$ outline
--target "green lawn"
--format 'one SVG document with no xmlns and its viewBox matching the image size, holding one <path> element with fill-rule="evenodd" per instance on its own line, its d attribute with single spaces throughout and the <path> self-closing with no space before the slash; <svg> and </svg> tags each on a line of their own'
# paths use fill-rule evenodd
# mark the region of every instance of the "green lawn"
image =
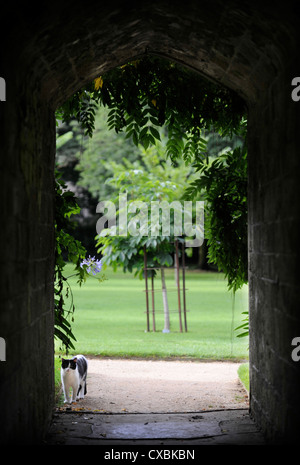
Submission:
<svg viewBox="0 0 300 465">
<path fill-rule="evenodd" d="M 80 288 L 76 283 L 76 279 L 72 278 L 69 280 L 72 286 L 76 310 L 74 316 L 73 330 L 77 340 L 74 352 L 78 353 L 117 357 L 175 357 L 207 359 L 248 359 L 248 338 L 238 338 L 232 328 L 239 326 L 244 316 L 240 313 L 248 309 L 248 290 L 246 286 L 235 295 L 234 313 L 232 295 L 228 290 L 222 273 L 191 271 L 186 272 L 187 302 L 187 314 L 188 332 L 179 333 L 178 313 L 171 313 L 171 330 L 169 334 L 162 333 L 163 325 L 163 313 L 156 313 L 156 332 L 145 332 L 146 325 L 144 281 L 120 270 L 115 273 L 109 268 L 105 273 L 107 280 L 101 283 L 92 277 Z M 177 295 L 174 279 L 174 270 L 167 270 L 167 284 L 170 310 L 177 310 Z M 155 304 L 157 311 L 163 311 L 161 292 L 155 292 Z M 160 290 L 160 276 L 155 279 L 155 288 Z M 69 265 L 66 270 L 66 276 L 73 274 Z M 55 350 L 59 353 L 59 342 Z"/>
<path fill-rule="evenodd" d="M 248 392 L 249 392 L 250 388 L 249 381 L 249 363 L 244 363 L 240 365 L 238 369 L 238 375 Z"/>
<path fill-rule="evenodd" d="M 61 389 L 61 361 L 59 357 L 55 355 L 54 360 L 54 368 L 55 396 L 55 403 L 56 405 L 61 404 L 63 399 Z"/>
</svg>

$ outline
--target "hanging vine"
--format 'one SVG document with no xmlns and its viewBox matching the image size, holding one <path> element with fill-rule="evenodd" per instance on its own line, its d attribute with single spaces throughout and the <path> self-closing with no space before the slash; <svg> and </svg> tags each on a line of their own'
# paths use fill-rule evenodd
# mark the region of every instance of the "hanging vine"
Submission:
<svg viewBox="0 0 300 465">
<path fill-rule="evenodd" d="M 74 349 L 73 341 L 77 341 L 73 333 L 71 324 L 74 319 L 75 306 L 73 300 L 72 290 L 68 280 L 71 276 L 67 277 L 65 273 L 65 267 L 68 262 L 74 264 L 74 270 L 71 277 L 76 276 L 78 285 L 82 285 L 90 275 L 90 271 L 94 275 L 99 273 L 101 269 L 101 262 L 91 258 L 86 259 L 86 250 L 80 242 L 74 238 L 72 232 L 76 226 L 71 217 L 79 213 L 80 209 L 73 193 L 67 189 L 66 185 L 61 179 L 60 173 L 56 170 L 55 185 L 55 258 L 54 281 L 55 285 L 54 290 L 54 314 L 55 318 L 54 333 L 55 338 L 60 341 L 67 353 L 69 349 Z M 97 279 L 101 282 L 105 277 L 102 276 Z"/>
<path fill-rule="evenodd" d="M 237 94 L 228 89 L 201 78 L 198 74 L 180 65 L 153 57 L 147 56 L 114 69 L 97 78 L 86 86 L 75 93 L 57 112 L 58 117 L 67 120 L 71 117 L 76 117 L 84 129 L 86 134 L 92 137 L 95 119 L 95 110 L 97 105 L 103 105 L 110 109 L 108 117 L 108 127 L 118 132 L 125 131 L 127 136 L 132 138 L 136 144 L 141 144 L 146 148 L 160 138 L 157 128 L 164 126 L 168 129 L 168 138 L 167 155 L 173 158 L 181 156 L 188 162 L 192 161 L 192 156 L 201 156 L 203 139 L 201 139 L 201 131 L 208 130 L 213 127 L 223 135 L 236 133 L 239 129 L 241 119 L 246 113 L 245 103 Z"/>
</svg>

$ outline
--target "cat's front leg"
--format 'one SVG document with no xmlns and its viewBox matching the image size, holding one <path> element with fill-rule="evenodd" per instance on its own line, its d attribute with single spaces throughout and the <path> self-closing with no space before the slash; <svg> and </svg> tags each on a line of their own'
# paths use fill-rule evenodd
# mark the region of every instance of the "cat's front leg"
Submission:
<svg viewBox="0 0 300 465">
<path fill-rule="evenodd" d="M 68 391 L 64 388 L 63 387 L 64 399 L 64 403 L 71 403 Z"/>
<path fill-rule="evenodd" d="M 78 385 L 77 385 L 73 387 L 72 390 L 72 403 L 76 403 L 77 399 L 78 399 L 77 395 L 78 389 Z"/>
</svg>

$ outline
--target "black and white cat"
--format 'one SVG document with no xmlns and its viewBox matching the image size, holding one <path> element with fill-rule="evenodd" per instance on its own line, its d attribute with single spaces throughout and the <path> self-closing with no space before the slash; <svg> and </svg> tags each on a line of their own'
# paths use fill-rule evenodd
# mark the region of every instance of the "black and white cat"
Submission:
<svg viewBox="0 0 300 465">
<path fill-rule="evenodd" d="M 61 378 L 64 396 L 64 403 L 71 403 L 84 397 L 87 392 L 86 384 L 87 382 L 87 373 L 88 363 L 86 359 L 83 355 L 78 355 L 70 359 L 66 359 L 62 358 L 61 373 Z M 70 397 L 70 388 L 72 388 L 72 400 Z"/>
</svg>

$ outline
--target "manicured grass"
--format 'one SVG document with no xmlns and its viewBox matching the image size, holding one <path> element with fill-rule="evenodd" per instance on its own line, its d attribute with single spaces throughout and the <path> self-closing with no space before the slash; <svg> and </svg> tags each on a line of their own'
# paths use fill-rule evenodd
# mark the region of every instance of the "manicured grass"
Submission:
<svg viewBox="0 0 300 465">
<path fill-rule="evenodd" d="M 55 356 L 54 359 L 54 372 L 55 380 L 54 378 L 55 384 L 55 403 L 59 405 L 62 403 L 61 384 L 61 376 L 60 372 L 61 366 L 61 359 L 57 356 Z"/>
<path fill-rule="evenodd" d="M 245 364 L 241 364 L 238 369 L 238 375 L 240 379 L 244 385 L 248 392 L 249 392 L 249 363 L 243 363 Z"/>
<path fill-rule="evenodd" d="M 152 319 L 150 319 L 151 332 L 145 332 L 146 325 L 144 281 L 120 270 L 114 272 L 108 268 L 104 273 L 108 279 L 101 283 L 92 277 L 81 287 L 77 285 L 76 278 L 70 278 L 76 309 L 74 315 L 73 330 L 77 340 L 74 344 L 76 353 L 118 357 L 174 357 L 208 359 L 248 359 L 248 338 L 238 338 L 232 328 L 239 326 L 244 315 L 240 314 L 248 309 L 248 291 L 246 287 L 236 293 L 235 300 L 234 313 L 232 295 L 228 290 L 223 274 L 210 272 L 186 271 L 186 296 L 188 312 L 187 317 L 188 332 L 179 333 L 178 305 L 174 277 L 174 270 L 167 270 L 166 275 L 168 292 L 169 308 L 177 313 L 171 313 L 171 333 L 163 333 L 163 313 L 156 313 L 156 332 L 152 332 Z M 161 292 L 155 292 L 155 306 L 157 311 L 163 309 Z M 155 280 L 155 288 L 160 290 L 160 274 Z M 66 276 L 72 275 L 72 266 L 67 266 Z M 151 310 L 151 295 L 148 302 Z M 59 342 L 55 350 L 59 353 Z"/>
</svg>

